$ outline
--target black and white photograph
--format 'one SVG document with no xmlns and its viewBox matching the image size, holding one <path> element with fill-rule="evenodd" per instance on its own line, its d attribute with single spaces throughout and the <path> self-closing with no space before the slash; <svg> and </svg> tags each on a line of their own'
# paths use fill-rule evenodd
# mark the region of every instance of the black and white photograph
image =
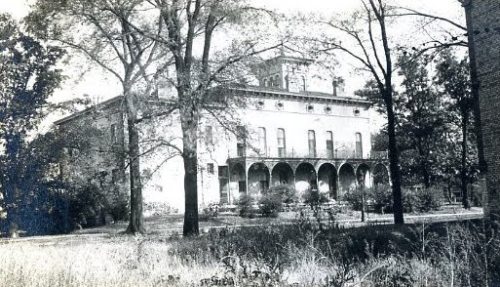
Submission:
<svg viewBox="0 0 500 287">
<path fill-rule="evenodd" d="M 500 0 L 4 0 L 0 0 L 0 287 L 218 287 L 500 287 Z"/>
</svg>

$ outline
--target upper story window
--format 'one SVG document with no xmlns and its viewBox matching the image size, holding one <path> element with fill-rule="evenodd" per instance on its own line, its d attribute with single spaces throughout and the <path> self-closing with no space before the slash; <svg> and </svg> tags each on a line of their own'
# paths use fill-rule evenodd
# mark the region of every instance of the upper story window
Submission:
<svg viewBox="0 0 500 287">
<path fill-rule="evenodd" d="M 207 166 L 207 172 L 210 174 L 214 174 L 214 164 L 212 163 L 208 163 Z"/>
<path fill-rule="evenodd" d="M 242 157 L 246 155 L 246 131 L 245 127 L 241 126 L 238 126 L 237 129 L 236 133 L 237 141 L 237 156 Z"/>
<path fill-rule="evenodd" d="M 327 131 L 326 134 L 326 149 L 327 157 L 331 159 L 334 158 L 334 149 L 333 134 L 331 131 Z"/>
<path fill-rule="evenodd" d="M 285 78 L 285 85 L 286 85 L 285 87 L 288 92 L 289 90 L 290 84 L 290 80 L 288 75 L 286 75 Z"/>
<path fill-rule="evenodd" d="M 115 124 L 111 124 L 110 129 L 110 131 L 111 143 L 114 144 L 118 143 L 118 138 L 117 125 Z"/>
<path fill-rule="evenodd" d="M 262 156 L 267 156 L 267 142 L 266 129 L 263 127 L 259 127 L 258 130 L 258 134 L 259 154 Z"/>
<path fill-rule="evenodd" d="M 206 126 L 205 129 L 205 138 L 207 145 L 213 145 L 213 127 L 211 126 Z"/>
<path fill-rule="evenodd" d="M 278 157 L 286 157 L 286 139 L 285 130 L 281 128 L 280 127 L 277 131 L 277 141 L 278 153 Z"/>
<path fill-rule="evenodd" d="M 361 158 L 363 157 L 362 142 L 362 136 L 359 132 L 355 134 L 355 154 L 356 158 Z"/>
<path fill-rule="evenodd" d="M 309 157 L 316 157 L 316 139 L 314 130 L 309 130 L 308 133 L 308 139 L 309 153 Z"/>
<path fill-rule="evenodd" d="M 306 91 L 307 90 L 306 81 L 306 77 L 304 76 L 302 76 L 302 91 Z"/>
</svg>

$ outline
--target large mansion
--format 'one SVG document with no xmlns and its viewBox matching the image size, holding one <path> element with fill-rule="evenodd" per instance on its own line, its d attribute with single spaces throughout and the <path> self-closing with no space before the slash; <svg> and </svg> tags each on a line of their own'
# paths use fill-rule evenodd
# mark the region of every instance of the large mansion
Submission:
<svg viewBox="0 0 500 287">
<path fill-rule="evenodd" d="M 369 186 L 388 178 L 384 159 L 371 151 L 371 117 L 370 102 L 356 97 L 340 96 L 335 82 L 331 93 L 312 92 L 308 86 L 307 68 L 311 63 L 306 60 L 282 55 L 267 61 L 265 70 L 258 75 L 259 86 L 232 88 L 228 92 L 241 99 L 246 104 L 236 109 L 237 123 L 233 131 L 216 119 L 218 115 L 208 115 L 200 122 L 198 152 L 198 185 L 200 206 L 205 206 L 211 203 L 234 204 L 242 193 L 257 197 L 267 192 L 270 187 L 281 184 L 294 185 L 299 194 L 311 189 L 316 189 L 336 200 L 349 189 L 360 185 Z M 76 174 L 98 179 L 103 186 L 122 185 L 126 191 L 126 177 L 127 163 L 123 152 L 126 147 L 126 123 L 122 97 L 116 97 L 93 107 L 55 122 L 62 129 L 78 126 L 91 126 L 100 131 L 97 136 L 100 140 L 93 149 L 98 151 L 85 154 L 78 164 L 69 160 L 64 172 L 70 177 Z M 183 163 L 178 151 L 171 146 L 181 146 L 179 121 L 173 116 L 154 122 L 142 123 L 141 130 L 144 155 L 141 159 L 141 167 L 144 172 L 144 198 L 146 202 L 151 201 L 166 202 L 182 211 L 184 206 L 183 177 Z"/>
</svg>

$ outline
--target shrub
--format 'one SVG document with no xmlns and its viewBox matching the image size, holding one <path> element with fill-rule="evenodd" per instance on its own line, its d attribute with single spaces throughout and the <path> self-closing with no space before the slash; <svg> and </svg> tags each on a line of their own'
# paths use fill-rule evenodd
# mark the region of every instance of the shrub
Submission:
<svg viewBox="0 0 500 287">
<path fill-rule="evenodd" d="M 282 202 L 288 204 L 293 203 L 298 201 L 298 199 L 296 191 L 294 186 L 292 185 L 278 185 L 270 188 L 268 192 L 270 194 L 276 194 L 280 195 L 281 199 Z"/>
<path fill-rule="evenodd" d="M 377 185 L 372 188 L 366 191 L 367 197 L 373 201 L 374 207 L 375 212 L 381 213 L 390 212 L 392 211 L 393 203 L 392 190 L 389 185 Z"/>
<path fill-rule="evenodd" d="M 343 201 L 347 202 L 351 205 L 353 209 L 358 211 L 362 209 L 363 204 L 362 202 L 363 196 L 362 189 L 353 188 L 346 192 L 343 196 Z M 365 195 L 365 201 L 366 199 L 366 193 Z"/>
<path fill-rule="evenodd" d="M 247 217 L 252 218 L 256 215 L 255 214 L 253 206 L 255 204 L 255 200 L 250 195 L 244 194 L 246 195 L 241 195 L 238 202 L 239 215 L 242 217 Z"/>
<path fill-rule="evenodd" d="M 178 209 L 173 207 L 167 203 L 165 202 L 145 202 L 144 205 L 143 213 L 147 216 L 161 216 L 173 214 L 178 213 Z"/>
<path fill-rule="evenodd" d="M 440 196 L 441 192 L 438 188 L 428 188 L 427 189 L 417 190 L 414 193 L 414 197 L 413 197 L 415 201 L 414 206 L 415 210 L 419 212 L 427 212 L 432 210 L 436 210 L 440 208 L 442 204 L 442 196 Z"/>
<path fill-rule="evenodd" d="M 279 212 L 282 210 L 282 206 L 283 202 L 282 195 L 278 193 L 269 193 L 265 195 L 259 200 L 259 210 L 262 216 L 267 217 L 277 217 Z"/>
<path fill-rule="evenodd" d="M 210 219 L 210 218 L 214 218 L 218 216 L 219 208 L 219 204 L 211 203 L 213 204 L 209 204 L 207 207 L 203 208 L 201 213 L 199 216 L 199 220 L 202 221 L 206 221 Z"/>
<path fill-rule="evenodd" d="M 321 204 L 322 203 L 328 202 L 328 198 L 325 194 L 321 193 L 316 189 L 312 189 L 305 192 L 303 196 L 304 202 L 305 203 L 310 205 L 311 206 L 317 206 Z"/>
</svg>

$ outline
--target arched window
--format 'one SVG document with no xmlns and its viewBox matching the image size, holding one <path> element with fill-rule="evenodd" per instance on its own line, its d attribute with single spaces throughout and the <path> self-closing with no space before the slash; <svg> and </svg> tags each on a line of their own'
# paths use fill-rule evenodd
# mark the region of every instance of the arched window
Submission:
<svg viewBox="0 0 500 287">
<path fill-rule="evenodd" d="M 316 157 L 316 141 L 315 134 L 314 130 L 309 130 L 308 133 L 308 137 L 309 153 L 309 157 L 313 157 L 312 158 Z"/>
<path fill-rule="evenodd" d="M 266 133 L 266 129 L 263 127 L 259 127 L 258 130 L 259 151 L 259 154 L 262 156 L 267 156 L 267 144 Z"/>
<path fill-rule="evenodd" d="M 334 148 L 333 139 L 333 135 L 332 131 L 327 131 L 326 134 L 326 145 L 327 157 L 331 159 L 334 158 Z"/>
<path fill-rule="evenodd" d="M 359 132 L 355 134 L 355 154 L 356 158 L 361 158 L 363 157 L 362 144 L 362 136 Z"/>
<path fill-rule="evenodd" d="M 277 131 L 277 139 L 278 153 L 278 157 L 286 157 L 286 142 L 285 131 L 283 128 L 279 128 Z"/>
</svg>

